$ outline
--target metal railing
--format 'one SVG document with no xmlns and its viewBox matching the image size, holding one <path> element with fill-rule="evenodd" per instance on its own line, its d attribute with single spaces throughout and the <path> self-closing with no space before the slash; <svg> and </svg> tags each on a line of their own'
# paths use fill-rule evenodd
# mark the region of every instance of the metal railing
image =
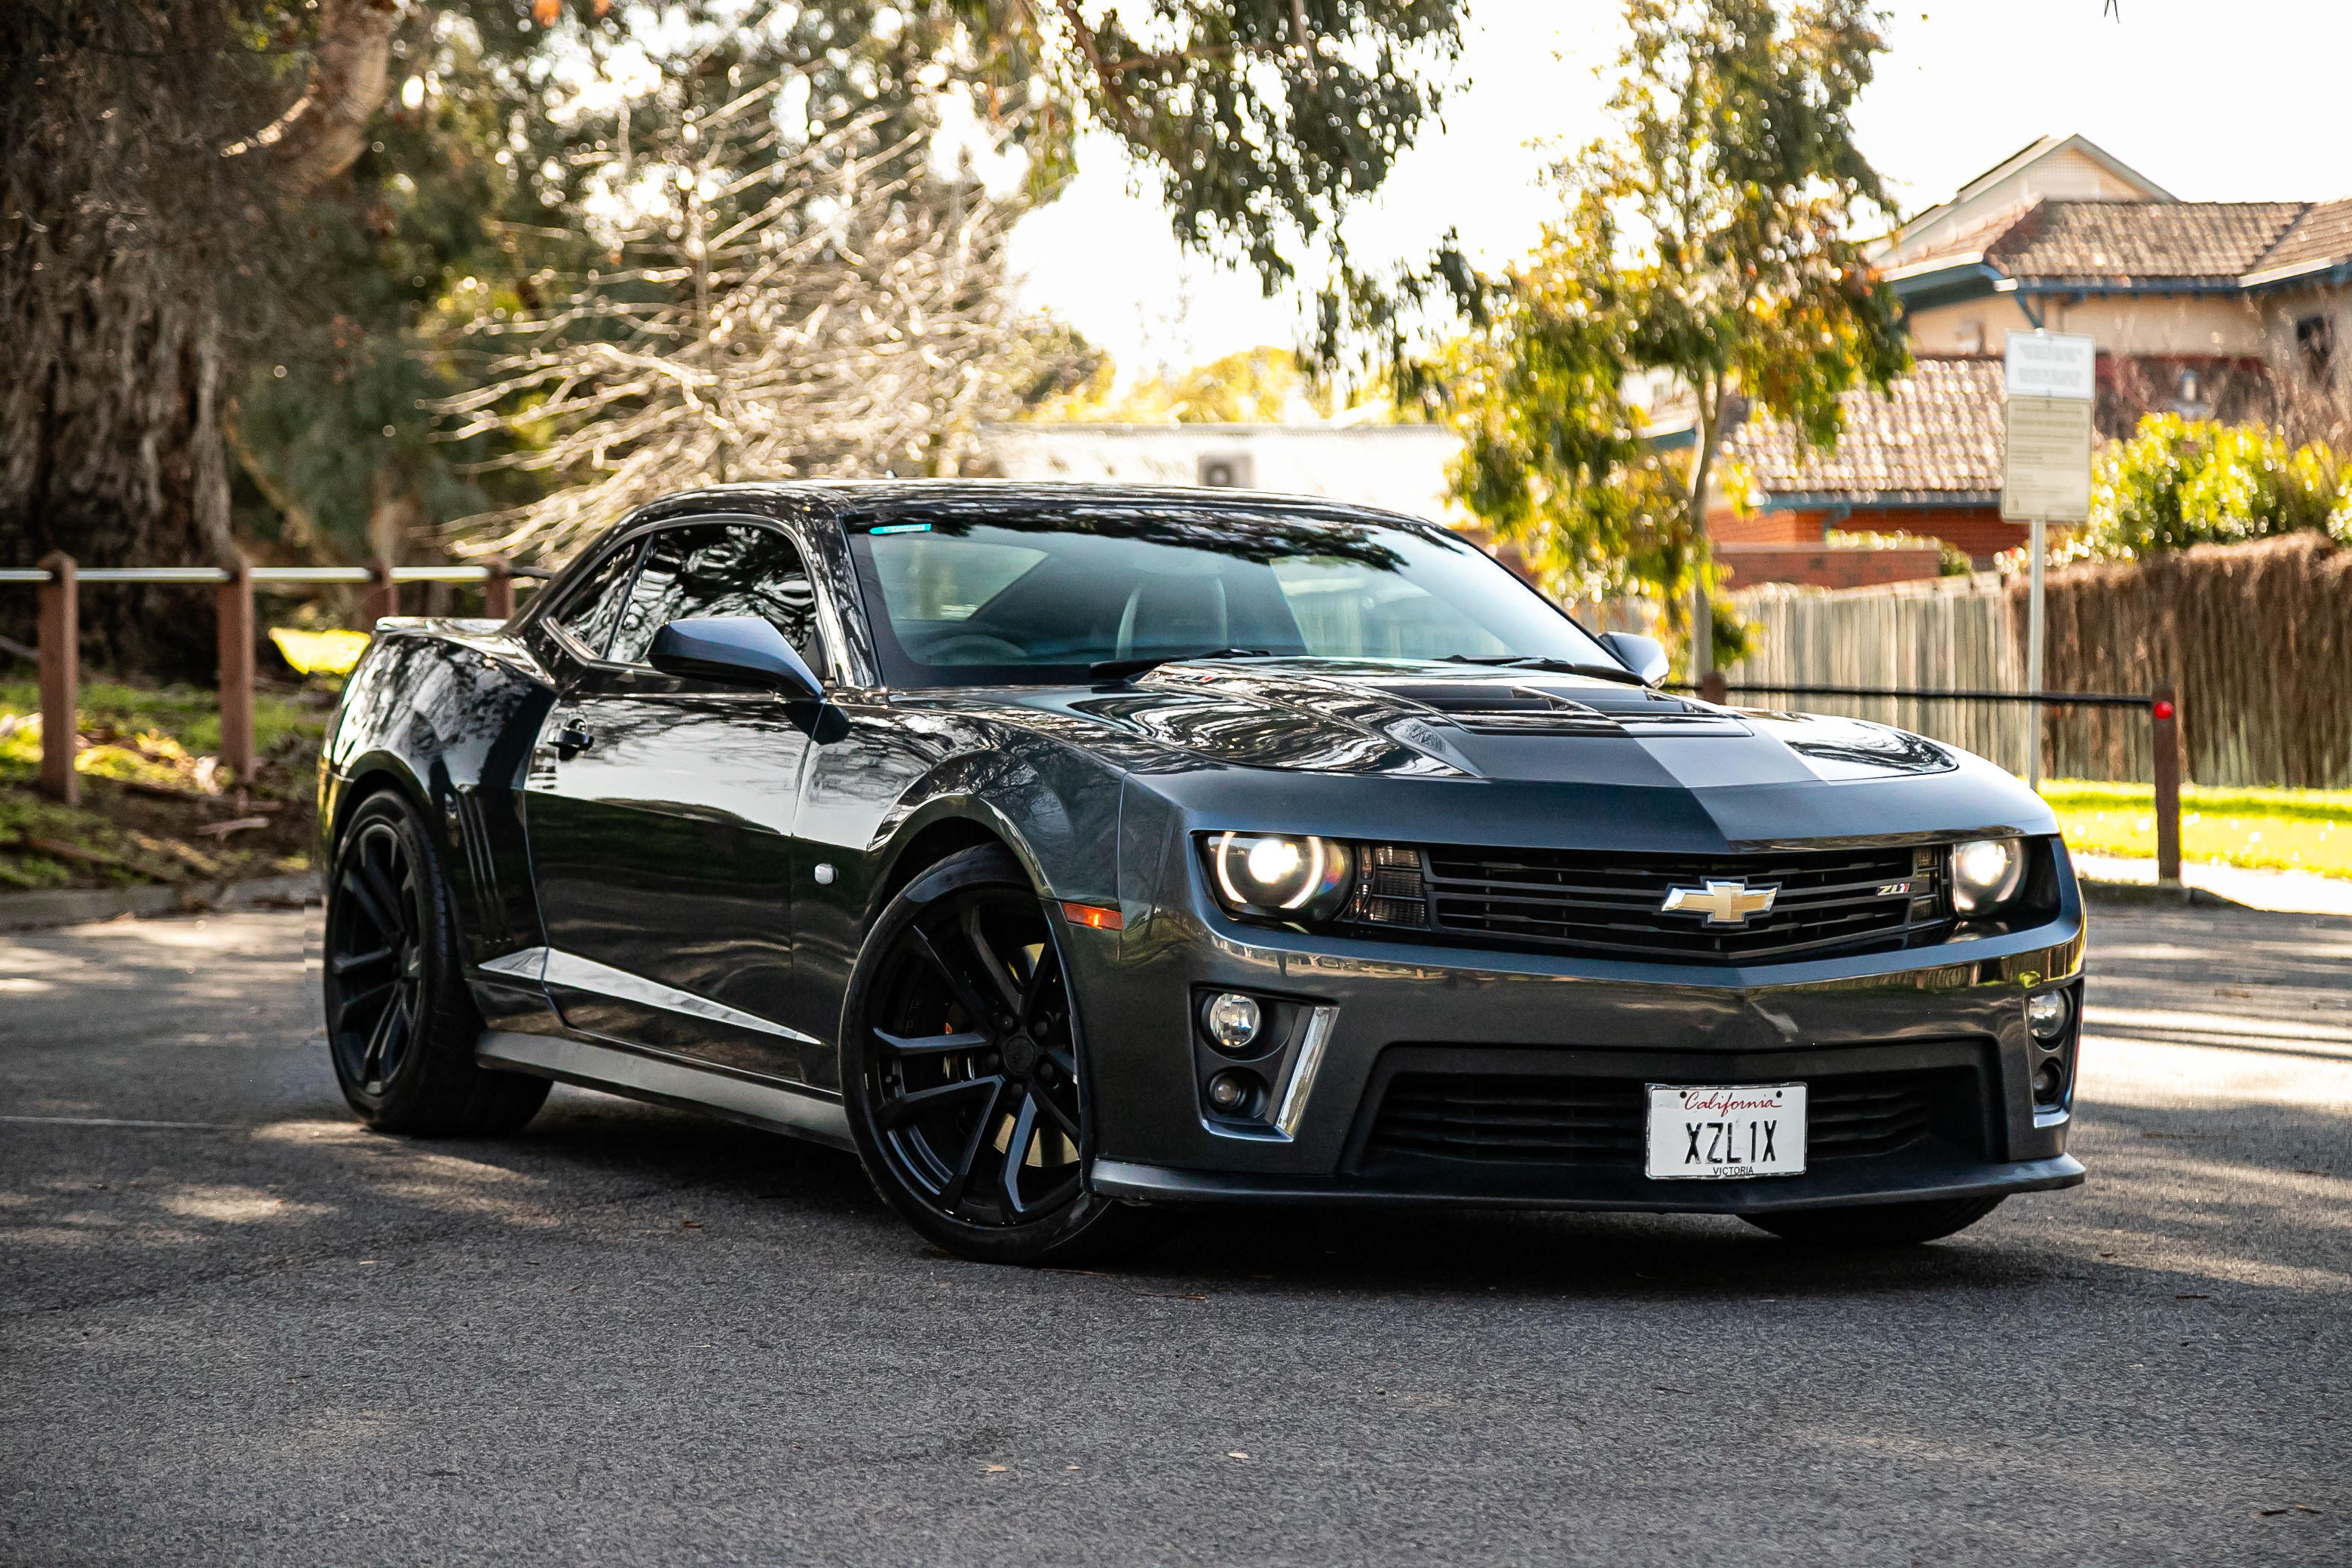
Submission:
<svg viewBox="0 0 2352 1568">
<path fill-rule="evenodd" d="M 1667 683 L 1675 689 L 1699 692 L 1706 700 L 1722 704 L 1734 695 L 1813 697 L 2032 704 L 2039 710 L 2075 707 L 2139 709 L 2148 712 L 2152 730 L 2154 806 L 2158 885 L 2175 888 L 2180 881 L 2180 787 L 2182 776 L 2182 751 L 2178 701 L 2174 689 L 2166 686 L 2146 694 L 1880 688 L 1804 684 L 1729 684 L 1719 672 L 1711 672 L 1696 684 L 1685 681 Z M 2041 779 L 2030 776 L 2028 783 L 2038 790 Z"/>
<path fill-rule="evenodd" d="M 551 574 L 495 559 L 480 564 L 397 566 L 383 560 L 367 566 L 251 566 L 237 557 L 222 565 L 83 567 L 59 552 L 32 567 L 0 567 L 0 584 L 33 585 L 39 592 L 37 664 L 42 730 L 39 782 L 42 791 L 68 805 L 78 802 L 79 792 L 75 760 L 78 738 L 79 595 L 83 584 L 211 586 L 217 596 L 221 762 L 239 779 L 250 777 L 256 760 L 254 706 L 257 622 L 253 604 L 257 588 L 365 584 L 362 622 L 371 634 L 380 619 L 397 614 L 399 586 L 413 583 L 477 584 L 483 587 L 486 615 L 502 619 L 513 616 L 518 581 L 543 581 Z"/>
</svg>

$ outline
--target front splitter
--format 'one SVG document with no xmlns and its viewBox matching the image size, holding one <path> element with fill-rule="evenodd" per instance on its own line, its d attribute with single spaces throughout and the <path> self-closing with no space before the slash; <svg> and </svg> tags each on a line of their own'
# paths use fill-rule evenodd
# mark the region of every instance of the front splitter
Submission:
<svg viewBox="0 0 2352 1568">
<path fill-rule="evenodd" d="M 1088 1178 L 1095 1192 L 1124 1201 L 1168 1205 L 1317 1205 L 1512 1208 L 1595 1211 L 1751 1214 L 1895 1203 L 1930 1202 L 2060 1189 L 2082 1184 L 2086 1169 L 2069 1154 L 2021 1163 L 1935 1162 L 1901 1172 L 1823 1169 L 1796 1176 L 1741 1181 L 1673 1183 L 1610 1179 L 1583 1193 L 1528 1183 L 1520 1186 L 1484 1170 L 1458 1184 L 1410 1185 L 1341 1178 L 1309 1178 L 1183 1170 L 1104 1159 L 1095 1161 Z"/>
</svg>

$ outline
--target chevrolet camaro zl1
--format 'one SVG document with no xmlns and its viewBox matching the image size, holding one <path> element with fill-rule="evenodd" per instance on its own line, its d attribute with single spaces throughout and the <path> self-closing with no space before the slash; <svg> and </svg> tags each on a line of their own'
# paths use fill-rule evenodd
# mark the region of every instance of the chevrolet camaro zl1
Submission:
<svg viewBox="0 0 2352 1568">
<path fill-rule="evenodd" d="M 1854 720 L 1714 706 L 1664 691 L 1654 643 L 1588 632 L 1469 543 L 1436 525 L 1354 506 L 1227 491 L 913 481 L 743 485 L 678 494 L 620 521 L 510 621 L 387 620 L 348 684 L 320 773 L 327 1030 L 336 1074 L 360 1116 L 388 1131 L 488 1134 L 519 1129 L 563 1080 L 851 1148 L 898 1213 L 937 1244 L 979 1258 L 1055 1262 L 1137 1247 L 1177 1215 L 1242 1204 L 1444 1205 L 1730 1213 L 1794 1240 L 1884 1245 L 1949 1235 L 2014 1193 L 2064 1187 L 2084 932 L 2077 886 L 2050 810 L 2011 774 L 1948 745 Z"/>
</svg>

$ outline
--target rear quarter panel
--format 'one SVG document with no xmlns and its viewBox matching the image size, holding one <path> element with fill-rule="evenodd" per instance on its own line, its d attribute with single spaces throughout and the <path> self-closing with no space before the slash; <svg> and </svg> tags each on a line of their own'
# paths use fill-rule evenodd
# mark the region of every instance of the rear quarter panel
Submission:
<svg viewBox="0 0 2352 1568">
<path fill-rule="evenodd" d="M 522 646 L 499 634 L 496 622 L 400 620 L 380 623 L 377 637 L 350 680 L 322 757 L 320 807 L 320 863 L 332 868 L 334 846 L 355 805 L 378 789 L 397 788 L 415 805 L 438 849 L 456 899 L 461 936 L 468 966 L 543 942 L 532 891 L 520 792 L 533 744 L 554 700 L 553 686 Z"/>
</svg>

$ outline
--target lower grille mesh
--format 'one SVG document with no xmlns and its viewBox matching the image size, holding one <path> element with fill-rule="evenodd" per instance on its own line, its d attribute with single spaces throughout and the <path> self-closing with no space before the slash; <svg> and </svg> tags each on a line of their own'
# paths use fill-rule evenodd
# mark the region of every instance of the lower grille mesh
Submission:
<svg viewBox="0 0 2352 1568">
<path fill-rule="evenodd" d="M 1498 1163 L 1641 1165 L 1646 1100 L 1644 1080 L 1538 1075 L 1428 1073 L 1398 1074 L 1384 1093 L 1367 1152 L 1421 1155 Z M 1937 1093 L 1951 1091 L 1948 1073 L 1932 1070 L 1812 1079 L 1808 1092 L 1808 1163 L 1890 1153 L 1930 1134 Z"/>
</svg>

